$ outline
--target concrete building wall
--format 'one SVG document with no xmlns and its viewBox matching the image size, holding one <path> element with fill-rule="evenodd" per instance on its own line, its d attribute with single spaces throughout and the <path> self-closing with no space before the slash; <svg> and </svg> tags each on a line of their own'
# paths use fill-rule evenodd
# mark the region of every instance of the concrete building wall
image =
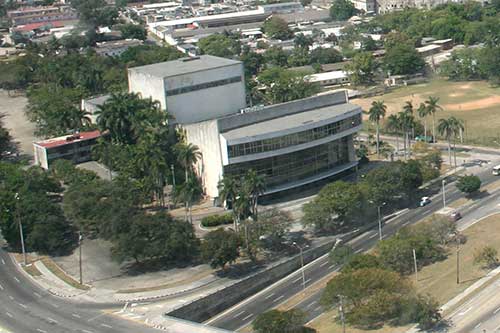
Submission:
<svg viewBox="0 0 500 333">
<path fill-rule="evenodd" d="M 216 68 L 199 72 L 165 78 L 165 90 L 170 90 L 185 87 L 237 77 L 241 77 L 241 81 L 222 85 L 171 96 L 167 96 L 167 109 L 174 115 L 176 122 L 184 124 L 197 122 L 224 116 L 236 113 L 246 106 L 246 100 L 243 67 L 240 63 L 235 65 Z"/>
<path fill-rule="evenodd" d="M 48 166 L 47 153 L 46 149 L 37 145 L 34 145 L 34 151 L 35 165 L 39 166 L 45 169 L 48 169 Z"/>
<path fill-rule="evenodd" d="M 163 83 L 163 79 L 142 73 L 135 71 L 130 71 L 129 69 L 128 74 L 129 92 L 133 92 L 141 94 L 144 99 L 150 97 L 154 100 L 158 100 L 160 102 L 162 109 L 167 109 L 167 103 L 166 101 Z"/>
<path fill-rule="evenodd" d="M 198 146 L 202 154 L 202 158 L 195 167 L 202 179 L 202 182 L 205 194 L 212 198 L 218 197 L 218 192 L 217 185 L 223 174 L 221 148 L 218 126 L 216 119 L 208 121 L 192 124 L 187 124 L 182 126 L 185 130 L 186 134 L 186 138 L 188 142 Z"/>
</svg>

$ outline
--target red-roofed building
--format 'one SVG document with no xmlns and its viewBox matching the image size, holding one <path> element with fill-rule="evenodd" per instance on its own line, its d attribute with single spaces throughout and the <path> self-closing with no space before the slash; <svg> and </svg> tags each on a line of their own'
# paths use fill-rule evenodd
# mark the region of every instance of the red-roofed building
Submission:
<svg viewBox="0 0 500 333">
<path fill-rule="evenodd" d="M 82 132 L 41 141 L 33 143 L 35 159 L 35 164 L 45 169 L 49 169 L 51 164 L 54 160 L 61 159 L 69 160 L 75 163 L 80 163 L 91 160 L 91 148 L 96 142 L 96 141 L 101 135 L 100 131 L 96 130 L 94 131 Z"/>
</svg>

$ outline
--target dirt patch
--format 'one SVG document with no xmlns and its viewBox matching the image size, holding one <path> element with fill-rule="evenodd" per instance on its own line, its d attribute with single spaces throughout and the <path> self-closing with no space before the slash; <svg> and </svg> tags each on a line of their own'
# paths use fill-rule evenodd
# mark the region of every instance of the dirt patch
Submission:
<svg viewBox="0 0 500 333">
<path fill-rule="evenodd" d="M 444 104 L 444 109 L 455 111 L 468 111 L 482 109 L 490 108 L 495 106 L 500 105 L 500 96 L 492 96 L 474 101 L 456 104 Z"/>
<path fill-rule="evenodd" d="M 461 97 L 465 95 L 464 93 L 451 93 L 447 96 L 452 97 Z"/>
<path fill-rule="evenodd" d="M 464 85 L 460 85 L 459 88 L 460 89 L 466 90 L 471 89 L 471 84 L 462 84 Z"/>
</svg>

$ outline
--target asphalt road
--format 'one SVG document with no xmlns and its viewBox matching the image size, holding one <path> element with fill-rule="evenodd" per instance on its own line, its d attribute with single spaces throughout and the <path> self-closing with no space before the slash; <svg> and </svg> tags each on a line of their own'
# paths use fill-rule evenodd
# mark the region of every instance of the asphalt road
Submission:
<svg viewBox="0 0 500 333">
<path fill-rule="evenodd" d="M 13 333 L 66 333 L 70 332 L 91 333 L 118 333 L 122 332 L 145 333 L 161 332 L 134 322 L 121 319 L 106 314 L 102 311 L 107 305 L 81 304 L 72 302 L 51 295 L 39 288 L 17 270 L 9 256 L 4 250 L 0 250 L 0 332 L 2 327 Z"/>
<path fill-rule="evenodd" d="M 250 324 L 258 314 L 275 307 L 300 292 L 303 289 L 301 271 L 299 270 L 255 295 L 213 318 L 206 322 L 210 325 L 230 330 L 236 330 Z M 383 238 L 388 237 L 404 226 L 412 224 L 430 215 L 443 207 L 439 190 L 441 184 L 435 184 L 434 188 L 429 190 L 436 193 L 431 203 L 424 207 L 413 208 L 402 214 L 388 221 L 383 227 Z M 338 268 L 330 264 L 326 255 L 309 264 L 305 269 L 306 287 L 318 281 Z M 378 240 L 378 230 L 372 229 L 357 237 L 349 243 L 356 252 L 366 251 L 375 245 Z M 305 311 L 309 321 L 323 312 L 319 302 L 321 290 L 301 302 L 297 307 Z M 458 191 L 453 183 L 449 179 L 446 188 L 446 200 L 448 204 L 462 197 L 462 193 Z M 499 179 L 491 174 L 491 165 L 483 167 L 477 174 L 482 180 L 483 186 Z"/>
</svg>

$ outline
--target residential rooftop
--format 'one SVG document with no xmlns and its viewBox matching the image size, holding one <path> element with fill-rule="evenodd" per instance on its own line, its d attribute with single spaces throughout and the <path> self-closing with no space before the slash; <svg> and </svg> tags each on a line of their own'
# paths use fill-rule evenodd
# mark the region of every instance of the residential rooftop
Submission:
<svg viewBox="0 0 500 333">
<path fill-rule="evenodd" d="M 76 142 L 80 142 L 95 139 L 101 136 L 101 133 L 98 129 L 93 131 L 83 132 L 63 136 L 36 142 L 33 144 L 46 148 L 52 148 Z"/>
<path fill-rule="evenodd" d="M 242 63 L 239 61 L 223 58 L 207 55 L 202 55 L 198 57 L 185 58 L 143 66 L 135 67 L 128 69 L 131 71 L 140 73 L 155 77 L 159 77 L 161 78 L 182 75 L 196 72 L 204 70 L 218 68 Z"/>
</svg>

